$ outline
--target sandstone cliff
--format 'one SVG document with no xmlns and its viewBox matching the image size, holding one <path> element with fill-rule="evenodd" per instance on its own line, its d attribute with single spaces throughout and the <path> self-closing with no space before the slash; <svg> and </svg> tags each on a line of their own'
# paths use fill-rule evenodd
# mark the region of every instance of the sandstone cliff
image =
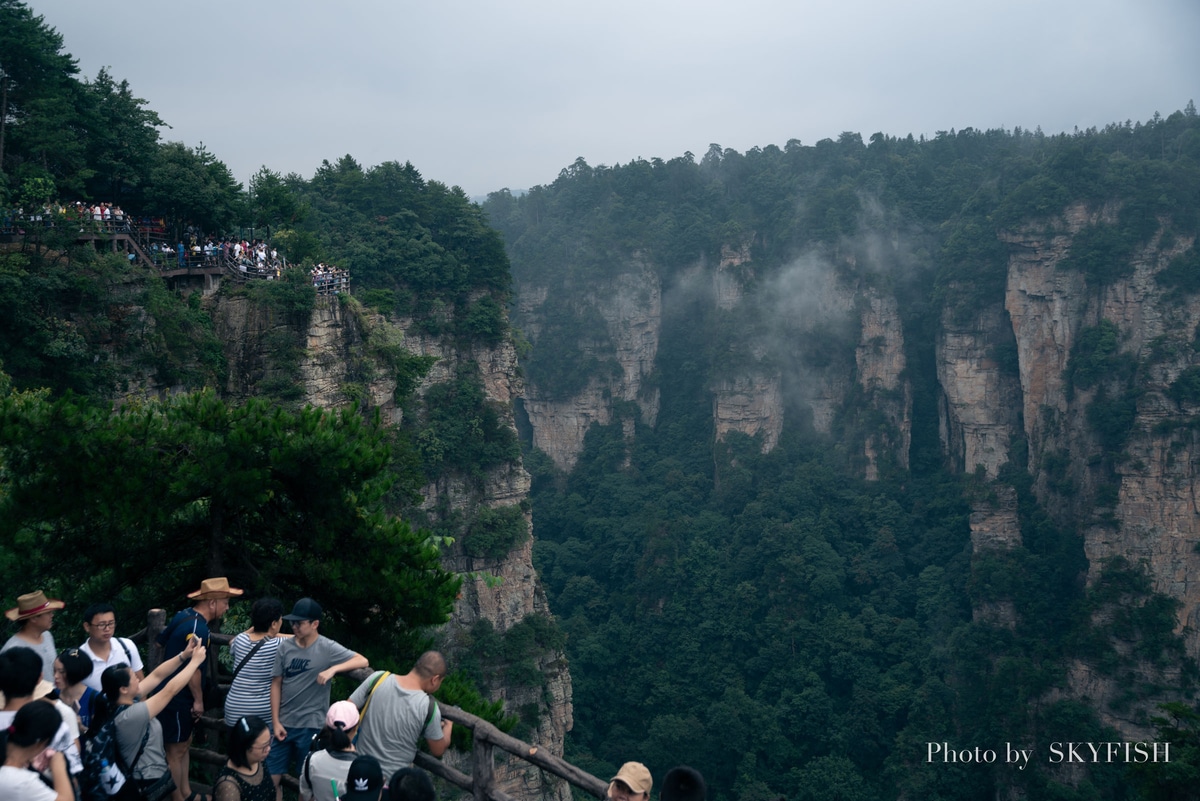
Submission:
<svg viewBox="0 0 1200 801">
<path fill-rule="evenodd" d="M 659 406 L 659 390 L 648 381 L 654 369 L 662 318 L 662 289 L 660 280 L 648 264 L 636 259 L 628 271 L 621 272 L 611 281 L 590 286 L 578 297 L 550 296 L 545 287 L 529 287 L 521 289 L 517 319 L 535 346 L 542 333 L 543 303 L 576 304 L 599 313 L 606 330 L 584 337 L 578 344 L 581 358 L 593 357 L 617 367 L 600 375 L 592 375 L 582 390 L 564 398 L 547 392 L 531 382 L 525 387 L 524 406 L 533 430 L 534 446 L 547 453 L 560 469 L 568 470 L 575 465 L 587 429 L 594 423 L 605 425 L 612 423 L 614 402 L 623 401 L 637 404 L 642 422 L 652 426 L 656 420 Z"/>
</svg>

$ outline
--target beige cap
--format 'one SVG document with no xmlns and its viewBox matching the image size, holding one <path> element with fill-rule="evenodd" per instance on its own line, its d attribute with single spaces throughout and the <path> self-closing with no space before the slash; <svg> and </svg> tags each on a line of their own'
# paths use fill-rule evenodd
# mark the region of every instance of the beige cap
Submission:
<svg viewBox="0 0 1200 801">
<path fill-rule="evenodd" d="M 609 782 L 620 781 L 636 793 L 643 793 L 649 795 L 653 782 L 652 777 L 646 766 L 638 762 L 626 762 Z"/>
</svg>

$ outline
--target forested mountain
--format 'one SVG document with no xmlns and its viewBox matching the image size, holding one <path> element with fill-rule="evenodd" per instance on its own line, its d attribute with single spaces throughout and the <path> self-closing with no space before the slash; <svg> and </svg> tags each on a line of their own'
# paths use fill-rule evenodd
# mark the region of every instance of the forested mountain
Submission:
<svg viewBox="0 0 1200 801">
<path fill-rule="evenodd" d="M 535 559 L 568 642 L 577 711 L 567 755 L 601 775 L 629 758 L 644 759 L 657 774 L 680 762 L 703 768 L 716 798 L 1161 798 L 1193 795 L 1200 519 L 1195 510 L 1197 333 L 1200 329 L 1200 122 L 1191 103 L 1168 117 L 1051 137 L 1039 131 L 948 131 L 929 139 L 844 133 L 836 140 L 680 157 L 593 167 L 581 159 L 521 197 L 494 192 L 484 207 L 508 243 L 515 285 L 514 321 L 530 344 L 520 415 L 533 484 Z M 1053 743 L 1173 740 L 1172 764 L 1055 764 Z M 950 760 L 930 746 L 999 754 L 992 764 Z M 1006 762 L 1006 743 L 1033 754 L 1027 766 Z"/>
</svg>

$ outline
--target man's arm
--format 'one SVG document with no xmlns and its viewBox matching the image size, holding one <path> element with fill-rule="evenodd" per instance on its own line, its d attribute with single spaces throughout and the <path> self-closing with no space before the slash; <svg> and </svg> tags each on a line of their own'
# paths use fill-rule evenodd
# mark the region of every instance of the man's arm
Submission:
<svg viewBox="0 0 1200 801">
<path fill-rule="evenodd" d="M 369 667 L 369 660 L 364 656 L 355 652 L 351 658 L 341 663 L 335 665 L 319 673 L 317 677 L 317 684 L 322 685 L 327 684 L 336 674 L 362 668 Z"/>
<path fill-rule="evenodd" d="M 441 719 L 442 733 L 442 738 L 434 740 L 427 737 L 426 740 L 430 754 L 436 758 L 440 758 L 448 748 L 451 742 L 452 721 Z"/>
<path fill-rule="evenodd" d="M 275 739 L 281 742 L 286 739 L 287 733 L 280 721 L 280 708 L 282 684 L 282 676 L 274 676 L 272 680 L 270 694 L 270 705 L 273 731 Z"/>
</svg>

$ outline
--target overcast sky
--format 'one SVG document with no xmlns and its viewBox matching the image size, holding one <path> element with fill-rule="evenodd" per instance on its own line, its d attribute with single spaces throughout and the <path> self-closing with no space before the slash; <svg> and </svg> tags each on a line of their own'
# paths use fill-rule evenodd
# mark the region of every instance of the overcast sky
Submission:
<svg viewBox="0 0 1200 801">
<path fill-rule="evenodd" d="M 201 4 L 156 0 L 30 0 L 29 5 L 59 32 L 86 77 L 107 66 L 170 125 L 163 138 L 207 146 L 244 183 L 260 166 L 310 177 L 321 162 L 349 153 L 366 167 L 390 160 L 411 161 L 426 178 L 459 185 L 472 196 L 552 182 L 560 170 L 581 156 L 593 165 L 705 152 L 711 142 L 740 151 L 799 138 L 805 145 L 847 131 L 919 136 L 953 128 L 1038 127 L 1049 133 L 1171 113 L 1200 98 L 1200 3 L 1195 0 L 715 0 L 612 0 L 600 3 L 542 0 L 404 2 L 400 0 L 207 0 Z"/>
</svg>

